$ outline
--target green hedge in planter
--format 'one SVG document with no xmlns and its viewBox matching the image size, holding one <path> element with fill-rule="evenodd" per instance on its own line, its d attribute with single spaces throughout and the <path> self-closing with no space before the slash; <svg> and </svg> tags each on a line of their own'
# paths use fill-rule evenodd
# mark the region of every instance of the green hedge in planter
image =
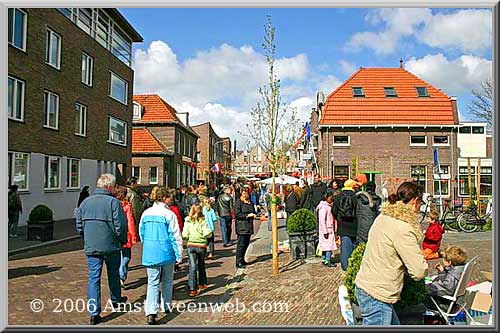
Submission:
<svg viewBox="0 0 500 333">
<path fill-rule="evenodd" d="M 408 306 L 420 304 L 429 296 L 423 279 L 419 281 L 415 281 L 406 274 L 405 273 L 404 283 L 400 299 L 395 305 L 396 310 L 402 309 Z M 358 270 L 359 271 L 363 255 L 366 248 L 366 244 L 361 242 L 354 250 L 349 260 L 345 278 L 345 282 L 348 292 L 348 297 L 351 302 L 357 303 L 354 291 L 355 289 L 355 281 Z"/>
<path fill-rule="evenodd" d="M 46 222 L 46 223 L 54 221 L 53 220 L 53 213 L 51 209 L 45 205 L 39 204 L 32 209 L 29 215 L 29 219 L 28 223 L 42 223 Z"/>
<path fill-rule="evenodd" d="M 316 230 L 317 226 L 317 221 L 316 217 L 314 213 L 307 209 L 302 208 L 295 211 L 291 215 L 288 219 L 288 233 L 295 233 L 311 231 Z"/>
</svg>

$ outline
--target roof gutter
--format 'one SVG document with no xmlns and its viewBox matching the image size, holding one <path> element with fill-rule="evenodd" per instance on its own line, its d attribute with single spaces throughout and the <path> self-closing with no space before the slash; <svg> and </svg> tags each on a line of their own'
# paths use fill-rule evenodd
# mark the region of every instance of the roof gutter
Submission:
<svg viewBox="0 0 500 333">
<path fill-rule="evenodd" d="M 456 128 L 461 127 L 458 125 L 442 125 L 414 124 L 397 124 L 389 125 L 385 124 L 381 125 L 382 124 L 364 125 L 356 125 L 352 124 L 342 125 L 330 125 L 320 124 L 319 127 L 322 128 L 343 128 L 341 129 L 348 128 L 404 128 L 421 127 L 425 128 L 429 127 L 434 128 Z"/>
</svg>

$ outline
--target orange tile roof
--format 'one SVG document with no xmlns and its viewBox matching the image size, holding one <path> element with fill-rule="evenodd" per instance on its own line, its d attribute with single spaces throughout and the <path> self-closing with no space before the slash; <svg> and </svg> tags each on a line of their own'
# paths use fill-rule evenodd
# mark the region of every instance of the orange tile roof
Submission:
<svg viewBox="0 0 500 333">
<path fill-rule="evenodd" d="M 166 151 L 162 144 L 145 128 L 132 128 L 132 153 L 160 153 Z"/>
<path fill-rule="evenodd" d="M 451 99 L 443 92 L 402 68 L 361 68 L 346 81 L 328 96 L 322 111 L 320 125 L 452 125 L 456 123 Z M 363 87 L 365 97 L 353 97 L 352 87 Z M 398 97 L 385 97 L 384 87 L 394 87 Z M 426 87 L 429 97 L 418 97 L 416 87 Z"/>
<path fill-rule="evenodd" d="M 140 122 L 180 122 L 176 115 L 175 109 L 163 100 L 159 95 L 155 94 L 143 94 L 139 95 L 134 95 L 133 98 L 134 102 L 141 104 L 144 108 L 144 110 Z"/>
</svg>

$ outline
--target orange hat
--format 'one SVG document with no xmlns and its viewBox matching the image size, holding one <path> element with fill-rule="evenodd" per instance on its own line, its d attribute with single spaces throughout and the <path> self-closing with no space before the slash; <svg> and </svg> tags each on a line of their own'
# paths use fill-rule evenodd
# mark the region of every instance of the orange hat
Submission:
<svg viewBox="0 0 500 333">
<path fill-rule="evenodd" d="M 359 184 L 361 186 L 365 185 L 368 181 L 366 175 L 364 174 L 358 174 L 355 179 Z"/>
<path fill-rule="evenodd" d="M 355 180 L 349 179 L 345 181 L 344 186 L 344 187 L 351 188 L 358 187 L 359 185 Z"/>
</svg>

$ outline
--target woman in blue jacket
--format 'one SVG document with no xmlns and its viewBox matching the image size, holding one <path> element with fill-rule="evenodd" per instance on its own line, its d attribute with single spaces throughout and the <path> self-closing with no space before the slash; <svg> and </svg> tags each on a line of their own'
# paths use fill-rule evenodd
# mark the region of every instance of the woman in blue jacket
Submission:
<svg viewBox="0 0 500 333">
<path fill-rule="evenodd" d="M 139 228 L 140 237 L 142 241 L 143 250 L 142 253 L 142 265 L 146 267 L 148 278 L 148 285 L 145 308 L 148 324 L 152 325 L 156 324 L 156 318 L 159 307 L 159 293 L 160 277 L 162 281 L 161 297 L 162 301 L 163 311 L 168 311 L 172 300 L 174 266 L 176 262 L 180 263 L 182 259 L 183 243 L 176 216 L 168 207 L 165 203 L 169 196 L 166 188 L 155 186 L 152 191 L 150 197 L 154 202 L 152 207 L 147 209 L 142 215 Z"/>
</svg>

